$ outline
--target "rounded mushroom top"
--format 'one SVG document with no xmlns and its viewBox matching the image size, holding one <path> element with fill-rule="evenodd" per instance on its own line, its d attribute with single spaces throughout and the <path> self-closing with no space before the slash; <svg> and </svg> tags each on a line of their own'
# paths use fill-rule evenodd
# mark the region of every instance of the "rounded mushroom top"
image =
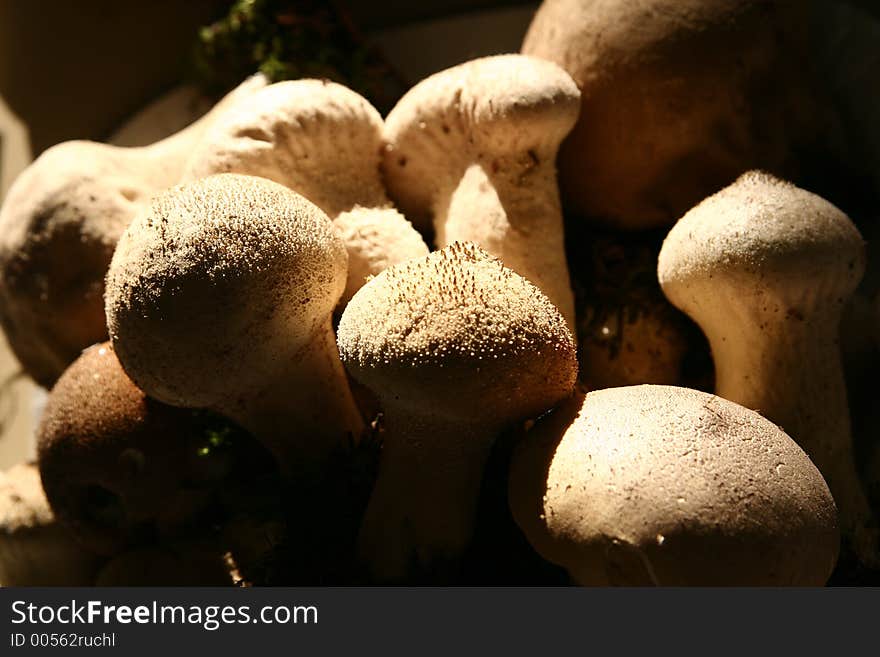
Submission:
<svg viewBox="0 0 880 657">
<path fill-rule="evenodd" d="M 110 553 L 119 548 L 144 524 L 153 523 L 161 529 L 179 524 L 200 508 L 210 481 L 219 479 L 230 467 L 208 449 L 209 439 L 205 426 L 199 426 L 194 412 L 167 406 L 148 398 L 125 374 L 108 342 L 88 349 L 62 375 L 49 396 L 37 433 L 39 467 L 47 497 L 59 521 L 71 529 L 81 542 L 97 552 Z"/>
<path fill-rule="evenodd" d="M 345 86 L 325 80 L 306 79 L 276 83 L 259 91 L 224 114 L 214 123 L 190 157 L 183 180 L 193 180 L 217 173 L 229 172 L 260 176 L 294 189 L 332 216 L 360 204 L 366 206 L 382 205 L 388 203 L 379 173 L 383 121 L 380 114 L 367 100 Z"/>
<path fill-rule="evenodd" d="M 153 200 L 150 210 L 138 216 L 119 241 L 107 278 L 106 307 L 108 327 L 116 354 L 131 379 L 153 397 L 173 405 L 216 408 L 238 397 L 241 390 L 255 391 L 288 364 L 291 357 L 326 324 L 346 284 L 347 254 L 328 217 L 317 207 L 285 186 L 257 177 L 221 174 L 170 189 Z"/>
<path fill-rule="evenodd" d="M 357 206 L 350 211 L 340 214 L 334 221 L 334 226 L 346 245 L 349 257 L 348 284 L 339 305 L 344 307 L 352 297 L 370 278 L 391 266 L 410 259 L 427 256 L 430 251 L 421 236 L 406 219 L 403 215 L 393 208 L 369 208 Z"/>
<path fill-rule="evenodd" d="M 337 331 L 341 357 L 352 375 L 383 398 L 416 411 L 427 404 L 432 412 L 494 422 L 510 420 L 542 412 L 570 392 L 578 375 L 574 341 L 559 310 L 533 285 L 472 243 L 455 243 L 428 256 L 396 265 L 382 272 L 358 291 L 345 309 Z"/>
<path fill-rule="evenodd" d="M 705 284 L 710 291 L 727 282 L 746 290 L 759 281 L 762 289 L 771 289 L 782 295 L 791 290 L 796 295 L 815 290 L 836 296 L 853 291 L 864 273 L 865 264 L 865 246 L 859 231 L 844 213 L 822 198 L 763 172 L 753 171 L 743 175 L 733 184 L 701 202 L 678 221 L 665 239 L 658 261 L 658 276 L 665 292 L 674 302 L 684 289 Z"/>
<path fill-rule="evenodd" d="M 573 399 L 536 425 L 514 458 L 510 480 L 511 506 L 518 523 L 543 555 L 566 568 L 583 584 L 824 584 L 835 564 L 839 539 L 836 507 L 821 473 L 791 438 L 756 412 L 705 392 L 669 386 L 642 385 L 601 390 Z"/>
<path fill-rule="evenodd" d="M 539 160 L 552 157 L 562 140 L 575 124 L 579 111 L 580 94 L 572 78 L 556 64 L 537 58 L 521 55 L 501 55 L 473 60 L 430 76 L 413 87 L 394 107 L 385 120 L 383 169 L 389 190 L 397 199 L 406 215 L 424 213 L 429 206 L 436 191 L 448 179 L 456 183 L 461 173 L 458 169 L 474 161 L 485 160 L 486 166 L 492 166 L 493 158 L 506 156 L 521 157 L 524 170 L 536 166 Z"/>
</svg>

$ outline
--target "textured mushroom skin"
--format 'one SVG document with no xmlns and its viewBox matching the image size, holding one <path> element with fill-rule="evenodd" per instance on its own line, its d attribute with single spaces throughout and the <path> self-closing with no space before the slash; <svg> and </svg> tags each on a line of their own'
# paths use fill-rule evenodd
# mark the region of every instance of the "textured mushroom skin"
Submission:
<svg viewBox="0 0 880 657">
<path fill-rule="evenodd" d="M 360 422 L 337 355 L 330 316 L 346 285 L 347 253 L 326 215 L 306 199 L 277 183 L 250 176 L 222 174 L 173 188 L 153 200 L 151 210 L 139 216 L 121 238 L 107 277 L 106 310 L 113 346 L 128 376 L 152 397 L 171 405 L 212 409 L 236 421 L 283 458 L 284 443 L 297 437 L 306 443 L 321 436 L 359 432 Z"/>
<path fill-rule="evenodd" d="M 561 148 L 559 162 L 561 189 L 568 206 L 581 215 L 618 228 L 637 230 L 671 224 L 688 209 L 750 168 L 763 168 L 787 175 L 795 174 L 794 146 L 816 131 L 809 123 L 816 112 L 806 80 L 804 62 L 810 52 L 804 38 L 810 2 L 787 0 L 546 0 L 540 7 L 525 37 L 521 52 L 556 62 L 574 78 L 581 91 L 582 108 L 578 123 Z"/>
<path fill-rule="evenodd" d="M 573 328 L 574 310 L 564 247 L 564 239 L 555 165 L 557 148 L 577 119 L 579 92 L 570 77 L 552 63 L 516 54 L 476 59 L 428 77 L 410 90 L 386 118 L 382 167 L 389 194 L 417 226 L 433 221 L 438 248 L 457 241 L 475 242 L 539 287 L 557 306 Z"/>
<path fill-rule="evenodd" d="M 334 227 L 345 245 L 349 257 L 346 287 L 336 310 L 343 309 L 358 290 L 372 277 L 377 275 L 389 267 L 412 259 L 428 256 L 429 250 L 423 239 L 402 214 L 392 208 L 367 208 L 356 205 L 352 210 L 339 214 L 334 221 Z"/>
<path fill-rule="evenodd" d="M 178 182 L 188 154 L 213 119 L 266 83 L 262 76 L 253 77 L 229 94 L 206 116 L 175 135 L 147 147 L 124 148 L 86 141 L 68 141 L 48 149 L 20 175 L 6 196 L 0 215 L 0 321 L 12 348 L 27 373 L 43 386 L 50 386 L 83 349 L 107 338 L 103 307 L 103 282 L 116 242 L 136 213 L 140 211 L 155 192 Z"/>
<path fill-rule="evenodd" d="M 336 335 L 342 359 L 350 373 L 363 384 L 413 411 L 445 416 L 449 421 L 503 423 L 511 416 L 527 418 L 545 410 L 571 390 L 576 372 L 572 338 L 557 309 L 539 289 L 473 244 L 457 243 L 422 258 L 391 267 L 369 282 L 347 306 Z"/>
<path fill-rule="evenodd" d="M 570 393 L 578 373 L 574 342 L 559 311 L 536 287 L 472 244 L 456 243 L 429 256 L 391 267 L 365 285 L 348 304 L 338 327 L 338 342 L 342 359 L 352 376 L 376 393 L 383 408 L 386 431 L 379 474 L 361 530 L 360 549 L 375 579 L 401 581 L 423 568 L 440 569 L 440 564 L 455 563 L 471 539 L 476 502 L 485 463 L 496 435 L 507 426 L 542 413 Z"/>
<path fill-rule="evenodd" d="M 377 110 L 363 97 L 342 85 L 327 81 L 309 79 L 281 82 L 268 86 L 214 124 L 191 156 L 183 180 L 192 180 L 218 173 L 238 173 L 263 177 L 284 185 L 303 195 L 332 217 L 357 205 L 372 207 L 388 203 L 378 170 L 382 136 L 382 119 Z"/>
<path fill-rule="evenodd" d="M 827 480 L 840 510 L 842 527 L 863 559 L 876 560 L 876 530 L 854 466 L 850 430 L 850 420 L 839 350 L 839 325 L 842 308 L 859 283 L 865 268 L 865 248 L 860 233 L 844 213 L 820 197 L 763 173 L 751 172 L 689 211 L 668 234 L 659 257 L 658 276 L 666 297 L 700 325 L 709 340 L 716 369 L 716 394 L 758 411 L 782 426 L 808 454 Z"/>
<path fill-rule="evenodd" d="M 175 529 L 191 518 L 206 504 L 209 492 L 203 481 L 214 459 L 197 455 L 201 434 L 191 412 L 167 406 L 148 398 L 125 374 L 108 342 L 89 349 L 67 369 L 51 391 L 37 433 L 39 467 L 46 495 L 58 519 L 82 544 L 99 553 L 112 554 L 132 540 L 141 526 L 151 525 L 161 533 Z M 96 509 L 95 494 L 102 494 L 105 506 Z"/>
<path fill-rule="evenodd" d="M 383 121 L 377 110 L 364 97 L 341 85 L 323 80 L 306 79 L 276 83 L 267 87 L 214 123 L 190 158 L 184 180 L 193 180 L 213 174 L 227 172 L 264 177 L 286 186 L 309 199 L 340 224 L 337 229 L 349 255 L 349 274 L 345 292 L 338 306 L 340 310 L 365 281 L 365 276 L 378 273 L 382 268 L 428 252 L 427 246 L 405 218 L 391 207 L 379 171 Z"/>
<path fill-rule="evenodd" d="M 41 485 L 39 472 L 35 465 L 21 464 L 0 475 L 0 586 L 82 586 L 90 584 L 98 566 L 98 559 L 79 545 L 69 533 L 56 520 L 48 504 Z"/>
<path fill-rule="evenodd" d="M 797 444 L 770 421 L 732 402 L 699 391 L 668 386 L 643 385 L 602 390 L 571 398 L 527 433 L 513 458 L 509 483 L 511 509 L 519 526 L 542 556 L 566 568 L 576 583 L 584 585 L 813 585 L 824 585 L 836 563 L 839 539 L 835 504 L 821 475 Z"/>
</svg>

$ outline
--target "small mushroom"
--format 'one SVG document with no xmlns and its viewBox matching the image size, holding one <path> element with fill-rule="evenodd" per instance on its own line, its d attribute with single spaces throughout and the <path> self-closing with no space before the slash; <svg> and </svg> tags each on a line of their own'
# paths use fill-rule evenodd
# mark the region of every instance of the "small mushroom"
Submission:
<svg viewBox="0 0 880 657">
<path fill-rule="evenodd" d="M 750 168 L 764 168 L 791 175 L 803 164 L 795 155 L 798 146 L 816 141 L 818 109 L 807 74 L 815 52 L 807 37 L 810 2 L 792 0 L 545 0 L 536 13 L 522 44 L 522 53 L 556 62 L 570 74 L 580 88 L 582 105 L 579 120 L 559 152 L 560 184 L 567 208 L 582 216 L 617 228 L 637 230 L 670 225 L 688 209 Z"/>
<path fill-rule="evenodd" d="M 120 240 L 107 277 L 106 310 L 113 347 L 128 376 L 151 397 L 171 405 L 212 410 L 235 421 L 265 444 L 288 473 L 311 468 L 353 438 L 359 438 L 363 425 L 340 364 L 330 316 L 346 285 L 347 254 L 328 217 L 309 201 L 277 183 L 251 176 L 220 174 L 170 189 L 154 199 L 150 211 L 138 216 Z"/>
<path fill-rule="evenodd" d="M 392 208 L 365 208 L 357 206 L 350 211 L 341 213 L 334 221 L 334 225 L 346 247 L 349 257 L 349 264 L 346 288 L 336 310 L 344 309 L 357 291 L 372 277 L 377 275 L 389 267 L 407 260 L 425 257 L 429 254 L 429 250 L 422 238 L 399 212 Z"/>
<path fill-rule="evenodd" d="M 228 95 L 207 115 L 183 131 L 147 147 L 125 148 L 87 141 L 68 141 L 48 149 L 15 180 L 0 210 L 0 321 L 11 347 L 27 373 L 42 386 L 49 387 L 84 348 L 107 338 L 103 304 L 104 278 L 118 238 L 154 193 L 178 182 L 189 153 L 212 120 L 265 84 L 264 77 L 254 76 Z"/>
<path fill-rule="evenodd" d="M 183 526 L 209 503 L 213 490 L 232 469 L 231 432 L 209 434 L 210 427 L 195 412 L 171 407 L 148 398 L 124 373 L 109 343 L 91 347 L 65 371 L 50 393 L 37 433 L 39 466 L 45 493 L 59 522 L 66 526 L 79 542 L 98 553 L 113 554 L 146 533 L 168 534 Z"/>
<path fill-rule="evenodd" d="M 540 288 L 561 311 L 573 331 L 574 325 L 574 304 L 565 255 L 563 226 L 556 177 L 555 159 L 560 142 L 575 124 L 579 109 L 579 93 L 572 79 L 558 66 L 540 59 L 516 55 L 505 55 L 474 60 L 430 76 L 408 91 L 386 118 L 383 169 L 390 195 L 416 224 L 432 218 L 439 248 L 456 241 L 475 242 Z"/>
<path fill-rule="evenodd" d="M 43 492 L 37 467 L 31 464 L 20 464 L 5 472 L 0 472 L 0 586 L 82 586 L 90 584 L 99 566 L 99 559 L 79 545 L 68 531 L 57 522 Z"/>
<path fill-rule="evenodd" d="M 865 247 L 860 233 L 846 215 L 824 199 L 761 172 L 749 172 L 687 213 L 668 234 L 659 255 L 658 276 L 664 292 L 671 302 L 699 324 L 709 340 L 716 369 L 716 394 L 758 411 L 783 427 L 808 454 L 827 480 L 840 511 L 843 532 L 865 563 L 877 562 L 877 531 L 855 468 L 850 431 L 850 420 L 839 346 L 839 325 L 843 307 L 859 282 L 865 269 Z"/>
<path fill-rule="evenodd" d="M 570 393 L 577 379 L 575 344 L 558 309 L 537 288 L 474 244 L 456 243 L 426 257 L 389 268 L 362 287 L 345 309 L 337 331 L 340 354 L 350 374 L 377 394 L 384 412 L 385 436 L 377 480 L 364 519 L 359 540 L 361 556 L 377 580 L 400 580 L 423 568 L 455 563 L 470 541 L 483 469 L 497 434 L 518 421 L 538 416 Z"/>
<path fill-rule="evenodd" d="M 312 201 L 333 219 L 342 222 L 339 229 L 349 255 L 349 274 L 346 292 L 340 303 L 340 310 L 351 296 L 365 281 L 364 275 L 378 273 L 377 266 L 385 266 L 428 254 L 427 246 L 405 217 L 390 207 L 379 170 L 383 122 L 377 110 L 362 96 L 342 85 L 324 80 L 304 79 L 273 84 L 254 94 L 249 101 L 216 121 L 190 157 L 183 180 L 192 180 L 218 173 L 236 173 L 263 177 L 288 187 Z"/>
<path fill-rule="evenodd" d="M 571 398 L 527 433 L 512 458 L 508 495 L 513 516 L 534 548 L 546 559 L 566 568 L 574 582 L 583 585 L 736 585 L 741 586 L 824 585 L 835 565 L 840 537 L 834 501 L 822 476 L 799 446 L 770 421 L 739 405 L 704 392 L 670 386 L 642 385 L 595 391 Z"/>
</svg>

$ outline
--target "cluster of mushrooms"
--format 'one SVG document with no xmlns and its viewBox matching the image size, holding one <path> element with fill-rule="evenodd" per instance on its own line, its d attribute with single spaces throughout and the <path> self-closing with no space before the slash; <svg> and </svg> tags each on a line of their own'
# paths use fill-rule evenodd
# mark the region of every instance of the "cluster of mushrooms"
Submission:
<svg viewBox="0 0 880 657">
<path fill-rule="evenodd" d="M 866 271 L 865 240 L 846 214 L 819 196 L 762 170 L 797 177 L 796 148 L 809 133 L 798 26 L 805 3 L 710 0 L 546 0 L 534 19 L 521 53 L 480 58 L 437 73 L 414 86 L 384 118 L 357 93 L 331 81 L 247 79 L 194 125 L 149 147 L 123 148 L 76 140 L 46 150 L 17 180 L 0 211 L 0 322 L 26 373 L 51 390 L 37 434 L 38 460 L 0 475 L 0 584 L 270 584 L 250 574 L 276 543 L 247 500 L 267 478 L 298 491 L 297 512 L 287 514 L 285 546 L 303 544 L 353 565 L 350 582 L 468 581 L 455 575 L 476 539 L 487 468 L 499 443 L 511 446 L 502 463 L 505 507 L 534 560 L 564 569 L 569 582 L 585 585 L 825 585 L 843 546 L 868 570 L 880 562 L 877 524 L 857 473 L 839 345 L 840 314 Z M 697 323 L 709 341 L 716 374 L 714 393 L 648 380 L 592 391 L 578 381 L 577 304 L 570 279 L 562 198 L 568 214 L 626 230 L 661 227 L 666 232 L 656 274 L 668 301 Z M 324 497 L 327 482 L 340 483 L 365 440 L 382 442 L 361 506 Z M 327 516 L 348 528 L 326 532 Z M 521 549 L 496 537 L 497 551 Z"/>
</svg>

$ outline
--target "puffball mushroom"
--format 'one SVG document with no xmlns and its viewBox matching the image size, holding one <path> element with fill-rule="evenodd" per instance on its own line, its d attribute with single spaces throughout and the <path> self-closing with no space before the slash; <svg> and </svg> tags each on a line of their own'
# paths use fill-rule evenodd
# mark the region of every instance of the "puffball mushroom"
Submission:
<svg viewBox="0 0 880 657">
<path fill-rule="evenodd" d="M 559 159 L 560 183 L 566 203 L 574 212 L 617 228 L 636 230 L 669 225 L 699 201 L 750 168 L 764 168 L 791 176 L 797 169 L 796 148 L 805 138 L 814 140 L 816 105 L 806 77 L 812 49 L 805 39 L 810 3 L 794 0 L 545 0 L 532 21 L 522 47 L 522 53 L 555 61 L 573 77 L 581 91 L 581 113 L 576 126 L 562 146 Z"/>
<path fill-rule="evenodd" d="M 535 549 L 548 560 L 565 567 L 574 581 L 582 585 L 736 585 L 741 586 L 824 585 L 835 566 L 840 536 L 834 501 L 822 476 L 799 446 L 774 424 L 742 406 L 704 392 L 670 386 L 644 385 L 601 390 L 571 398 L 527 433 L 512 457 L 508 496 L 514 518 Z"/>
<path fill-rule="evenodd" d="M 392 110 L 386 120 L 382 167 L 390 196 L 416 225 L 432 218 L 438 248 L 456 241 L 473 241 L 540 288 L 561 311 L 572 331 L 574 327 L 574 304 L 565 255 L 563 226 L 556 177 L 555 159 L 560 142 L 575 124 L 579 109 L 579 93 L 572 79 L 559 66 L 535 58 L 516 55 L 504 55 L 474 60 L 430 76 L 411 89 Z"/>
<path fill-rule="evenodd" d="M 217 104 L 205 117 L 173 136 L 146 147 L 125 148 L 87 141 L 68 141 L 48 149 L 15 180 L 0 210 L 0 322 L 12 349 L 25 371 L 43 386 L 50 387 L 82 349 L 107 338 L 103 304 L 104 277 L 118 239 L 136 213 L 142 209 L 154 193 L 178 182 L 193 146 L 216 117 L 266 84 L 262 75 L 251 77 Z"/>
<path fill-rule="evenodd" d="M 877 532 L 854 465 L 848 408 L 839 347 L 839 326 L 842 309 L 860 281 L 865 267 L 865 247 L 860 233 L 844 213 L 820 197 L 761 172 L 749 172 L 687 213 L 666 236 L 658 261 L 658 277 L 668 299 L 698 323 L 709 340 L 716 369 L 716 394 L 756 410 L 784 428 L 804 449 L 827 480 L 840 511 L 843 532 L 864 561 L 877 562 Z"/>
<path fill-rule="evenodd" d="M 324 80 L 303 79 L 276 83 L 256 93 L 248 103 L 225 115 L 214 124 L 190 158 L 183 180 L 192 180 L 223 172 L 260 176 L 284 185 L 306 197 L 339 223 L 339 229 L 349 255 L 349 277 L 341 307 L 363 283 L 365 274 L 378 273 L 377 266 L 385 266 L 428 254 L 427 246 L 405 217 L 391 207 L 379 171 L 383 121 L 377 110 L 362 96 L 342 85 Z"/>
<path fill-rule="evenodd" d="M 345 244 L 349 257 L 349 265 L 346 287 L 338 306 L 343 309 L 358 290 L 373 276 L 377 275 L 392 265 L 409 260 L 424 257 L 429 254 L 429 250 L 420 235 L 398 211 L 392 208 L 364 208 L 357 206 L 353 210 L 339 214 L 333 224 Z"/>
<path fill-rule="evenodd" d="M 45 493 L 59 521 L 68 528 L 80 543 L 99 553 L 111 555 L 137 539 L 144 529 L 165 534 L 181 527 L 207 505 L 214 488 L 232 468 L 231 455 L 219 445 L 210 450 L 207 428 L 194 412 L 171 407 L 148 398 L 125 374 L 108 342 L 88 349 L 65 372 L 50 392 L 37 433 L 39 466 Z"/>
<path fill-rule="evenodd" d="M 40 483 L 40 476 L 36 466 L 31 464 L 20 464 L 5 472 L 0 472 L 0 586 L 82 586 L 90 584 L 99 565 L 97 557 L 86 550 L 57 522 L 48 504 Z"/>
<path fill-rule="evenodd" d="M 344 311 L 337 331 L 341 357 L 351 375 L 377 395 L 384 411 L 385 435 L 378 476 L 359 536 L 359 553 L 377 580 L 398 580 L 412 574 L 412 569 L 456 560 L 470 541 L 483 468 L 497 434 L 517 421 L 535 417 L 569 394 L 575 384 L 577 365 L 574 342 L 558 309 L 536 287 L 474 244 L 456 243 L 426 257 L 386 269 L 357 292 Z"/>
<path fill-rule="evenodd" d="M 338 356 L 330 316 L 346 285 L 347 254 L 328 217 L 312 203 L 277 183 L 251 176 L 220 174 L 173 188 L 155 198 L 149 211 L 138 216 L 120 240 L 107 276 L 106 311 L 113 347 L 128 376 L 151 397 L 171 405 L 212 410 L 235 421 L 263 443 L 289 473 L 310 468 L 362 432 L 363 424 L 352 397 Z"/>
</svg>

